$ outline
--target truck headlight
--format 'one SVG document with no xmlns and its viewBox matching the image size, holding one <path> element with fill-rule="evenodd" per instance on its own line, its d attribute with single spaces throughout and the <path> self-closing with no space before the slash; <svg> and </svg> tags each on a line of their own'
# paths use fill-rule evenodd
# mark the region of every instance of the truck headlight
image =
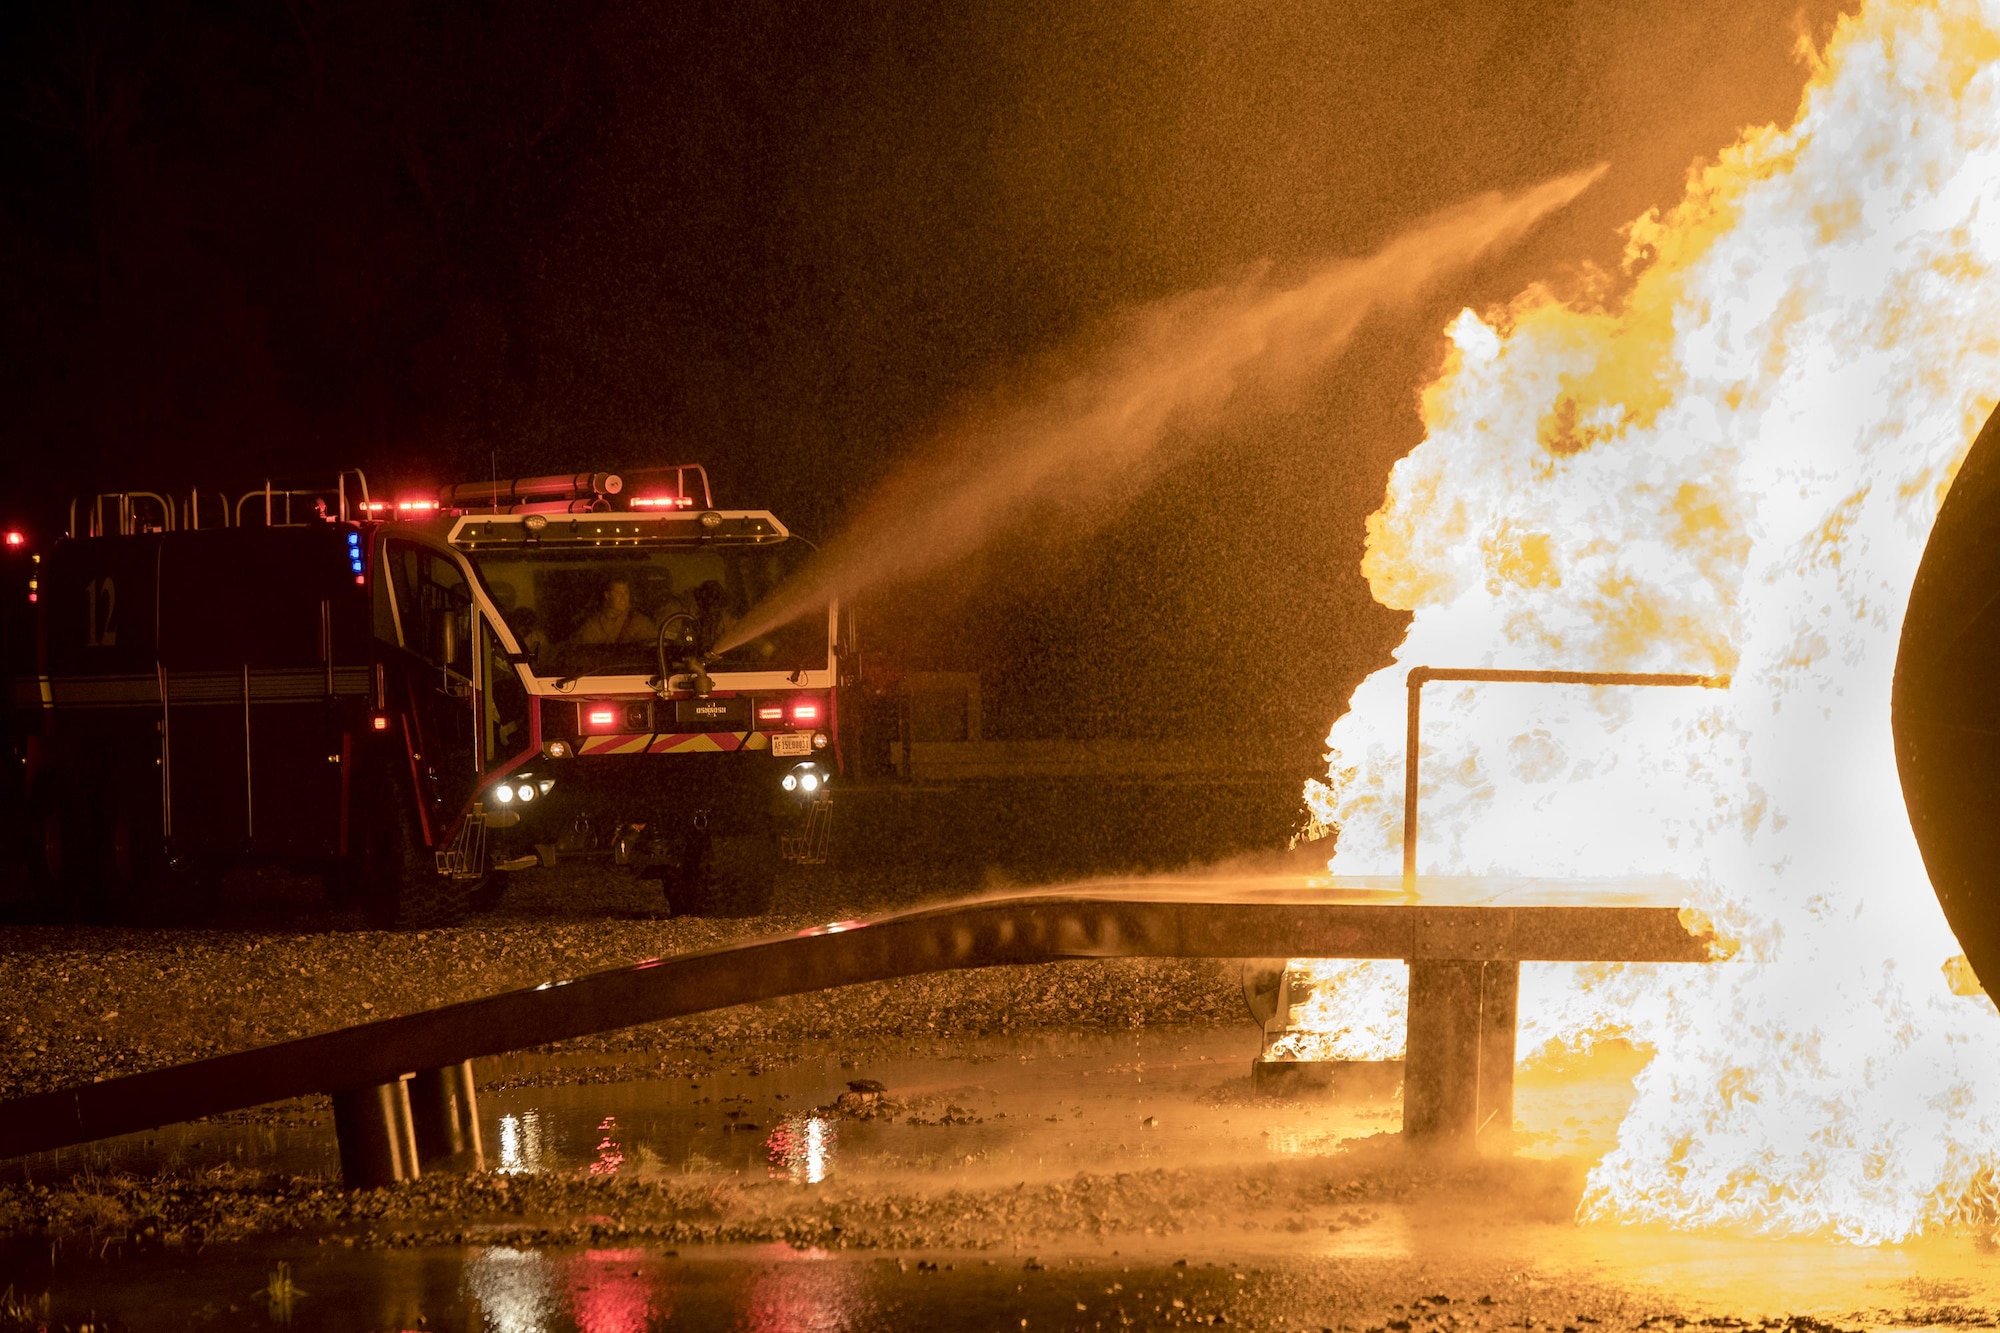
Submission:
<svg viewBox="0 0 2000 1333">
<path fill-rule="evenodd" d="M 503 783 L 494 788 L 492 794 L 494 800 L 501 805 L 510 804 L 514 798 L 514 793 L 511 787 Z"/>
<path fill-rule="evenodd" d="M 812 796 L 829 785 L 831 776 L 811 760 L 794 766 L 781 778 L 781 786 L 785 792 L 805 796 Z"/>
</svg>

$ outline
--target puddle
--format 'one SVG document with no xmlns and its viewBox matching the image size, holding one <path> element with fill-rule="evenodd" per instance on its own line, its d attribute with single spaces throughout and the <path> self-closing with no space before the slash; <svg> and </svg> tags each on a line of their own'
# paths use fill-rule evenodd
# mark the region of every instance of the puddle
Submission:
<svg viewBox="0 0 2000 1333">
<path fill-rule="evenodd" d="M 919 1171 L 969 1185 L 988 1175 L 1033 1182 L 1118 1164 L 1195 1166 L 1266 1156 L 1325 1155 L 1351 1138 L 1399 1129 L 1400 1098 L 1268 1100 L 1250 1093 L 1247 1066 L 1258 1050 L 1255 1032 L 1142 1030 L 1131 1034 L 984 1039 L 949 1054 L 911 1053 L 906 1045 L 777 1052 L 762 1070 L 601 1083 L 572 1081 L 580 1069 L 602 1075 L 603 1057 L 517 1055 L 479 1062 L 481 1129 L 489 1169 L 510 1175 L 585 1169 L 593 1174 L 752 1173 L 814 1185 L 831 1177 Z M 330 1111 L 322 1100 L 307 1099 L 0 1163 L 0 1181 L 59 1181 L 81 1172 L 149 1174 L 225 1166 L 292 1175 L 338 1175 Z M 1612 1146 L 1641 1058 L 1627 1054 L 1560 1071 L 1523 1071 L 1517 1089 L 1518 1152 L 1533 1156 L 1597 1156 Z M 874 1080 L 887 1088 L 878 1114 L 862 1118 L 830 1110 L 856 1080 Z M 555 1086 L 522 1086 L 523 1080 L 553 1073 Z"/>
<path fill-rule="evenodd" d="M 687 1253 L 653 1247 L 451 1247 L 359 1252 L 295 1242 L 223 1247 L 192 1257 L 34 1259 L 0 1250 L 12 1294 L 29 1293 L 27 1327 L 91 1327 L 104 1333 L 285 1327 L 296 1331 L 460 1329 L 468 1333 L 635 1333 L 671 1327 L 731 1329 L 749 1333 L 968 1327 L 1056 1329 L 1157 1328 L 1216 1322 L 1241 1327 L 1381 1326 L 1414 1291 L 1446 1293 L 1454 1303 L 1453 1329 L 1557 1328 L 1581 1308 L 1600 1309 L 1583 1327 L 1628 1327 L 1649 1316 L 1723 1314 L 1749 1324 L 1801 1315 L 1861 1326 L 1958 1325 L 1987 1319 L 2000 1294 L 2000 1274 L 1967 1244 L 1937 1244 L 1871 1251 L 1807 1242 L 1752 1242 L 1517 1225 L 1475 1240 L 1445 1229 L 1412 1231 L 1399 1223 L 1396 1243 L 1320 1255 L 1256 1256 L 1203 1244 L 1184 1269 L 1161 1254 L 1024 1261 L 1019 1254 L 840 1254 L 778 1245 L 706 1248 Z"/>
<path fill-rule="evenodd" d="M 1002 1231 L 998 1250 L 930 1254 L 760 1246 L 441 1245 L 350 1249 L 307 1236 L 183 1251 L 21 1243 L 0 1247 L 0 1283 L 35 1321 L 131 1330 L 262 1327 L 633 1333 L 672 1325 L 786 1332 L 801 1330 L 958 1326 L 975 1314 L 992 1327 L 1103 1327 L 1187 1322 L 1188 1311 L 1225 1312 L 1233 1323 L 1361 1327 L 1345 1315 L 1355 1281 L 1381 1281 L 1384 1301 L 1408 1299 L 1399 1283 L 1480 1284 L 1520 1301 L 1608 1284 L 1673 1310 L 1728 1298 L 1739 1313 L 1909 1311 L 1929 1292 L 1965 1306 L 2000 1301 L 2000 1268 L 1967 1244 L 1861 1251 L 1839 1246 L 1663 1236 L 1503 1214 L 1473 1218 L 1454 1203 L 1374 1203 L 1354 1225 L 1289 1234 L 1278 1219 L 1195 1202 L 1186 1216 L 1219 1219 L 1205 1233 L 1142 1235 L 1133 1228 L 1051 1244 L 1045 1270 Z M 510 1174 L 683 1175 L 792 1183 L 806 1208 L 816 1186 L 978 1188 L 1166 1166 L 1239 1165 L 1330 1155 L 1350 1138 L 1397 1128 L 1399 1102 L 1273 1101 L 1252 1096 L 1247 1073 L 1257 1034 L 1243 1031 L 979 1041 L 942 1054 L 888 1046 L 794 1053 L 757 1073 L 519 1087 L 522 1076 L 574 1072 L 578 1061 L 519 1058 L 483 1066 L 482 1125 L 490 1170 Z M 300 1101 L 267 1116 L 187 1126 L 6 1164 L 13 1177 L 222 1166 L 335 1174 L 333 1134 L 323 1106 Z M 1611 1145 L 1639 1061 L 1628 1053 L 1561 1070 L 1525 1070 L 1516 1087 L 1521 1150 L 1528 1155 L 1587 1157 Z M 826 1112 L 855 1079 L 886 1086 L 875 1119 Z"/>
<path fill-rule="evenodd" d="M 1247 1074 L 1257 1035 L 1246 1030 L 1196 1033 L 1148 1031 L 1112 1036 L 981 1040 L 952 1055 L 909 1054 L 906 1047 L 792 1054 L 757 1073 L 520 1087 L 519 1079 L 576 1061 L 519 1055 L 480 1063 L 480 1110 L 488 1166 L 507 1175 L 584 1169 L 596 1174 L 683 1172 L 755 1173 L 813 1184 L 832 1176 L 915 1171 L 974 1179 L 989 1171 L 1020 1181 L 1065 1176 L 1108 1163 L 1196 1165 L 1248 1155 L 1332 1151 L 1344 1138 L 1396 1128 L 1400 1103 L 1271 1102 L 1250 1096 Z M 223 1165 L 290 1174 L 338 1174 L 331 1118 L 323 1102 L 299 1101 L 243 1115 L 158 1130 L 0 1164 L 0 1179 L 50 1181 L 85 1172 L 197 1171 Z M 887 1088 L 877 1114 L 863 1118 L 828 1111 L 854 1081 L 867 1079 Z"/>
</svg>

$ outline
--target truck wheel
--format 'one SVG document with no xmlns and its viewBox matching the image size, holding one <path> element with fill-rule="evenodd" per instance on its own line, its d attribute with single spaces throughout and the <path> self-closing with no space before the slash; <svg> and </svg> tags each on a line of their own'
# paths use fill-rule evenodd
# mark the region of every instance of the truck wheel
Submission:
<svg viewBox="0 0 2000 1333">
<path fill-rule="evenodd" d="M 37 782 L 29 798 L 30 884 L 36 915 L 51 920 L 72 920 L 80 916 L 88 900 L 92 868 L 89 856 L 91 844 L 81 804 L 58 778 Z"/>
<path fill-rule="evenodd" d="M 669 905 L 675 914 L 720 917 L 749 917 L 767 913 L 772 905 L 780 850 L 774 836 L 741 835 L 690 839 L 679 873 L 668 881 Z"/>
<path fill-rule="evenodd" d="M 180 913 L 169 911 L 168 889 L 165 860 L 157 813 L 144 810 L 141 795 L 120 785 L 108 792 L 100 854 L 99 890 L 95 914 L 113 923 L 152 923 Z"/>
<path fill-rule="evenodd" d="M 357 894 L 365 921 L 374 929 L 400 929 L 451 925 L 464 917 L 479 881 L 454 879 L 437 873 L 434 853 L 423 844 L 409 781 L 392 769 L 386 778 L 371 785 L 368 816 L 362 821 L 356 859 Z"/>
<path fill-rule="evenodd" d="M 107 792 L 97 864 L 96 914 L 108 922 L 140 924 L 203 924 L 212 918 L 219 903 L 223 865 L 210 858 L 169 857 L 163 834 L 158 794 L 142 772 L 117 782 Z"/>
</svg>

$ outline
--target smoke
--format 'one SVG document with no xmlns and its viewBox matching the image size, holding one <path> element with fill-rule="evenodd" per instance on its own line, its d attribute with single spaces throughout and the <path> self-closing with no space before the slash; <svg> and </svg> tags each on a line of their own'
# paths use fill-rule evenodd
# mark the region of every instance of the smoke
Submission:
<svg viewBox="0 0 2000 1333">
<path fill-rule="evenodd" d="M 1165 462 L 1163 445 L 1212 420 L 1251 382 L 1276 390 L 1295 384 L 1340 354 L 1366 317 L 1405 305 L 1488 252 L 1516 241 L 1541 218 L 1576 198 L 1604 172 L 1601 164 L 1512 193 L 1486 193 L 1428 218 L 1364 258 L 1329 261 L 1294 286 L 1274 286 L 1263 276 L 1165 299 L 1133 311 L 1108 344 L 1044 391 L 1019 395 L 1012 404 L 985 412 L 946 432 L 885 482 L 819 558 L 723 638 L 719 651 L 747 642 L 813 609 L 872 585 L 920 575 L 974 552 L 998 531 L 1029 518 L 1058 516 L 1082 529 L 1105 520 L 1119 497 Z"/>
</svg>

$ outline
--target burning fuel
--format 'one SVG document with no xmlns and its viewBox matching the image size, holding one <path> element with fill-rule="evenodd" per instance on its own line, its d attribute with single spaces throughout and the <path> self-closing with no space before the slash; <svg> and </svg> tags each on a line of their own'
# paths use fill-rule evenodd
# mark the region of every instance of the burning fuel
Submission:
<svg viewBox="0 0 2000 1333">
<path fill-rule="evenodd" d="M 1422 872 L 1674 873 L 1741 950 L 1733 964 L 1680 970 L 1542 968 L 1523 985 L 1523 1048 L 1625 1035 L 1654 1051 L 1615 1149 L 1593 1173 L 1581 1216 L 1890 1242 L 1966 1217 L 1990 1228 L 2000 1133 L 2000 1016 L 1986 996 L 1954 994 L 1946 965 L 1959 951 L 1924 874 L 1902 801 L 1891 737 L 1890 686 L 1905 605 L 1934 514 L 2000 383 L 2000 13 L 1973 3 L 1873 4 L 1838 27 L 1791 126 L 1756 129 L 1692 176 L 1680 206 L 1633 222 L 1621 286 L 1566 303 L 1534 290 L 1505 310 L 1456 318 L 1447 366 L 1423 397 L 1428 439 L 1394 470 L 1363 566 L 1380 601 L 1416 613 L 1394 665 L 1367 679 L 1329 735 L 1329 777 L 1306 792 L 1316 818 L 1339 830 L 1338 871 L 1394 874 L 1400 863 L 1404 672 L 1418 664 L 1729 673 L 1728 693 L 1434 686 L 1424 707 Z M 1401 968 L 1329 966 L 1308 1054 L 1381 1057 L 1400 1045 Z"/>
<path fill-rule="evenodd" d="M 882 487 L 851 525 L 796 582 L 723 637 L 720 652 L 749 641 L 827 601 L 885 581 L 916 576 L 976 551 L 990 536 L 1030 511 L 1046 519 L 1052 507 L 1078 526 L 1098 522 L 1161 464 L 1163 443 L 1210 420 L 1251 384 L 1282 390 L 1339 355 L 1366 317 L 1408 303 L 1475 260 L 1518 239 L 1542 217 L 1573 200 L 1601 174 L 1601 167 L 1549 180 L 1515 194 L 1486 194 L 1430 218 L 1366 257 L 1329 262 L 1293 286 L 1276 286 L 1263 277 L 1180 296 L 1134 311 L 1114 338 L 1066 379 L 1006 410 L 977 416 L 946 433 Z"/>
</svg>

